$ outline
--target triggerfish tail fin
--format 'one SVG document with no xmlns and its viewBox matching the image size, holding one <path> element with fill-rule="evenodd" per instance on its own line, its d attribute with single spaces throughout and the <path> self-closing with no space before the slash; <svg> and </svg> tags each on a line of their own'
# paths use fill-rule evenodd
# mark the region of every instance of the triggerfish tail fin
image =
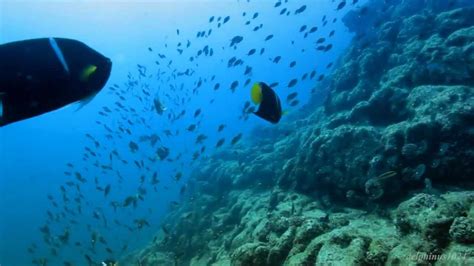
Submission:
<svg viewBox="0 0 474 266">
<path fill-rule="evenodd" d="M 80 75 L 79 79 L 83 82 L 87 82 L 92 74 L 94 74 L 97 69 L 97 66 L 93 65 L 89 65 L 83 69 Z"/>
</svg>

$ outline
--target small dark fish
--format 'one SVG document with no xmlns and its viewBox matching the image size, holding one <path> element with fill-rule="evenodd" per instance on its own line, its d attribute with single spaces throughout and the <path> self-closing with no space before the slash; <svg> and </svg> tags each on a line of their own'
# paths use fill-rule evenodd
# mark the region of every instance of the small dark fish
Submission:
<svg viewBox="0 0 474 266">
<path fill-rule="evenodd" d="M 214 90 L 218 90 L 220 86 L 219 82 L 218 84 L 217 82 L 214 87 Z"/>
<path fill-rule="evenodd" d="M 110 192 L 111 186 L 110 184 L 106 186 L 104 190 L 104 196 L 107 197 Z"/>
<path fill-rule="evenodd" d="M 282 15 L 286 13 L 287 9 L 288 8 L 284 8 L 280 11 L 280 15 Z"/>
<path fill-rule="evenodd" d="M 293 79 L 291 80 L 290 80 L 287 86 L 290 88 L 295 86 L 297 83 L 297 79 Z"/>
<path fill-rule="evenodd" d="M 247 55 L 250 55 L 248 56 L 255 54 L 256 50 L 257 49 L 253 49 L 249 50 L 249 51 Z"/>
<path fill-rule="evenodd" d="M 178 181 L 182 178 L 183 175 L 182 172 L 177 172 L 174 178 L 177 182 Z"/>
<path fill-rule="evenodd" d="M 281 56 L 276 56 L 273 60 L 274 63 L 279 63 L 280 59 L 281 61 Z"/>
<path fill-rule="evenodd" d="M 329 33 L 329 37 L 330 37 L 334 36 L 335 32 L 335 30 L 333 30 Z"/>
<path fill-rule="evenodd" d="M 265 41 L 267 41 L 273 38 L 273 36 L 275 35 L 272 34 L 268 35 L 265 39 Z"/>
<path fill-rule="evenodd" d="M 306 9 L 306 5 L 304 5 L 302 6 L 296 10 L 295 10 L 294 14 L 296 15 L 301 13 L 305 11 Z"/>
<path fill-rule="evenodd" d="M 130 205 L 130 204 L 134 204 L 133 205 L 135 208 L 137 204 L 137 197 L 135 196 L 129 196 L 126 198 L 125 199 L 123 203 L 123 207 L 126 207 Z"/>
<path fill-rule="evenodd" d="M 326 39 L 324 38 L 320 38 L 315 42 L 318 44 L 324 43 Z"/>
<path fill-rule="evenodd" d="M 302 32 L 306 30 L 307 27 L 308 26 L 304 25 L 300 27 L 299 32 Z"/>
<path fill-rule="evenodd" d="M 131 141 L 129 143 L 129 147 L 132 152 L 136 152 L 139 148 L 139 147 L 135 142 Z"/>
<path fill-rule="evenodd" d="M 196 124 L 192 124 L 188 126 L 187 129 L 188 131 L 192 132 L 196 129 L 197 125 Z"/>
<path fill-rule="evenodd" d="M 167 235 L 171 234 L 170 233 L 170 230 L 166 227 L 164 226 L 166 225 L 161 225 L 161 228 L 163 232 Z"/>
<path fill-rule="evenodd" d="M 280 2 L 276 2 L 274 6 L 274 8 L 276 8 L 280 6 L 281 6 L 282 3 Z"/>
<path fill-rule="evenodd" d="M 225 140 L 226 139 L 222 138 L 221 139 L 220 138 L 216 144 L 216 148 L 220 147 L 224 144 Z"/>
<path fill-rule="evenodd" d="M 198 144 L 202 144 L 205 139 L 206 141 L 207 137 L 207 136 L 203 134 L 201 134 L 197 136 L 196 139 L 195 143 Z"/>
<path fill-rule="evenodd" d="M 151 47 L 148 47 L 148 49 L 151 53 L 153 51 Z"/>
<path fill-rule="evenodd" d="M 297 92 L 292 92 L 294 93 L 290 93 L 287 97 L 286 100 L 289 101 L 290 101 L 296 98 L 298 94 Z"/>
<path fill-rule="evenodd" d="M 246 68 L 244 72 L 244 75 L 247 75 L 251 73 L 252 71 L 252 67 L 248 66 L 246 66 Z"/>
<path fill-rule="evenodd" d="M 291 103 L 290 101 L 290 106 L 294 107 L 295 106 L 299 104 L 299 101 L 297 99 L 293 100 Z"/>
<path fill-rule="evenodd" d="M 157 185 L 159 182 L 157 171 L 156 173 L 155 171 L 152 177 L 151 184 L 153 185 Z"/>
<path fill-rule="evenodd" d="M 345 0 L 341 2 L 338 4 L 338 5 L 336 10 L 340 10 L 345 7 L 346 3 L 346 1 Z"/>
<path fill-rule="evenodd" d="M 213 22 L 215 17 L 213 16 L 211 16 L 209 20 L 209 23 L 212 23 Z"/>
<path fill-rule="evenodd" d="M 319 28 L 315 26 L 313 27 L 309 30 L 309 33 L 313 33 L 317 31 L 318 29 Z"/>
<path fill-rule="evenodd" d="M 157 156 L 161 159 L 159 160 L 163 160 L 167 158 L 170 152 L 169 148 L 168 148 L 164 146 L 160 147 L 159 147 L 156 152 Z"/>
<path fill-rule="evenodd" d="M 324 51 L 326 52 L 332 49 L 333 45 L 331 44 L 329 44 L 325 47 Z"/>
<path fill-rule="evenodd" d="M 230 47 L 234 46 L 240 43 L 243 39 L 243 37 L 241 36 L 234 36 L 231 40 Z"/>
<path fill-rule="evenodd" d="M 230 87 L 231 91 L 234 92 L 235 92 L 235 91 L 239 84 L 240 83 L 236 80 L 237 81 L 233 81 Z"/>
<path fill-rule="evenodd" d="M 238 142 L 239 142 L 242 137 L 242 133 L 239 133 L 239 134 L 233 137 L 231 141 L 231 144 L 234 145 Z"/>
<path fill-rule="evenodd" d="M 220 124 L 218 127 L 218 132 L 220 132 L 227 126 L 224 124 Z"/>
<path fill-rule="evenodd" d="M 296 64 L 296 62 L 294 61 L 292 61 L 289 66 L 291 68 L 293 68 Z"/>
<path fill-rule="evenodd" d="M 227 23 L 230 19 L 230 16 L 226 16 L 223 21 L 223 24 Z"/>
<path fill-rule="evenodd" d="M 197 109 L 194 114 L 194 118 L 195 118 L 201 114 L 201 109 Z"/>
</svg>

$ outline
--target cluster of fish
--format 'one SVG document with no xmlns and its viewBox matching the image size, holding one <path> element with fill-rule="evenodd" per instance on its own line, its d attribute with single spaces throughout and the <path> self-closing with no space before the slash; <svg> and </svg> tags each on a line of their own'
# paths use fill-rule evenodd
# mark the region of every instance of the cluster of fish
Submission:
<svg viewBox="0 0 474 266">
<path fill-rule="evenodd" d="M 246 61 L 259 56 L 271 67 L 284 67 L 283 62 L 287 59 L 289 69 L 296 68 L 298 63 L 287 54 L 283 56 L 276 54 L 266 55 L 265 45 L 280 36 L 275 33 L 260 34 L 265 30 L 258 11 L 251 14 L 243 12 L 241 17 L 248 18 L 243 25 L 253 27 L 249 34 L 240 33 L 218 48 L 207 43 L 201 46 L 217 30 L 223 30 L 227 24 L 240 21 L 229 16 L 213 16 L 209 18 L 209 28 L 198 31 L 194 38 L 185 38 L 180 29 L 176 30 L 177 44 L 165 43 L 164 48 L 146 47 L 153 59 L 151 63 L 137 64 L 135 71 L 129 73 L 125 82 L 109 86 L 106 91 L 114 103 L 100 107 L 95 124 L 103 134 L 85 133 L 86 144 L 82 154 L 82 162 L 68 163 L 64 172 L 65 180 L 59 187 L 57 192 L 47 195 L 51 205 L 46 214 L 46 221 L 39 228 L 48 255 L 40 256 L 44 251 L 36 242 L 27 247 L 35 265 L 47 265 L 48 261 L 60 259 L 60 252 L 66 245 L 80 251 L 85 262 L 92 265 L 104 257 L 116 258 L 128 251 L 129 245 L 127 234 L 135 235 L 152 226 L 157 219 L 151 206 L 158 195 L 165 190 L 178 190 L 181 198 L 192 198 L 186 182 L 188 171 L 198 159 L 206 159 L 207 153 L 220 149 L 225 145 L 234 146 L 241 142 L 245 132 L 234 132 L 226 122 L 220 123 L 211 129 L 204 125 L 213 118 L 207 107 L 189 108 L 204 91 L 218 92 L 228 83 L 231 94 L 242 88 L 250 91 L 250 100 L 242 99 L 242 113 L 235 116 L 244 121 L 255 115 L 272 123 L 278 123 L 283 113 L 279 94 L 285 95 L 285 103 L 291 107 L 300 105 L 299 92 L 295 89 L 303 82 L 324 80 L 324 74 L 310 68 L 297 77 L 268 83 L 255 81 L 251 87 L 255 67 Z M 213 74 L 196 77 L 200 66 L 206 58 L 218 56 L 220 52 L 229 49 L 237 52 L 249 36 L 260 39 L 262 47 L 245 50 L 243 58 L 235 55 L 225 61 L 230 71 L 242 68 L 234 78 L 230 74 L 224 77 Z M 320 51 L 324 53 L 331 51 L 333 44 L 329 41 L 335 34 L 334 29 L 326 36 L 314 36 L 331 21 L 325 15 L 320 24 L 298 27 L 303 39 L 316 44 L 313 54 Z M 278 1 L 273 6 L 278 14 L 288 16 L 305 14 L 308 8 L 305 4 L 292 10 L 286 1 Z M 176 64 L 176 57 L 188 57 L 189 65 Z M 177 148 L 173 143 L 188 142 L 191 137 L 194 145 Z M 172 233 L 170 228 L 160 226 L 165 236 Z M 212 96 L 208 103 L 222 101 L 222 97 Z M 176 208 L 181 202 L 169 201 L 169 208 Z M 347 1 L 342 1 L 336 6 L 337 10 L 343 9 Z M 171 170 L 164 174 L 158 169 L 167 167 Z M 72 261 L 64 260 L 64 265 L 73 265 Z M 325 68 L 331 68 L 331 62 Z"/>
</svg>

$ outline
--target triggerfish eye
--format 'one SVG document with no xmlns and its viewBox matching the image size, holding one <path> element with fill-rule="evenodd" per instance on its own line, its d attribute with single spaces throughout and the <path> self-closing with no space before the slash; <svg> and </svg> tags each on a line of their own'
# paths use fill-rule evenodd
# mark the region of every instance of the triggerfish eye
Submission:
<svg viewBox="0 0 474 266">
<path fill-rule="evenodd" d="M 253 113 L 263 119 L 275 124 L 278 123 L 281 118 L 282 114 L 282 110 L 280 100 L 277 94 L 266 84 L 262 82 L 258 82 L 253 85 L 251 91 L 251 98 L 254 103 L 259 105 L 258 110 Z"/>
</svg>

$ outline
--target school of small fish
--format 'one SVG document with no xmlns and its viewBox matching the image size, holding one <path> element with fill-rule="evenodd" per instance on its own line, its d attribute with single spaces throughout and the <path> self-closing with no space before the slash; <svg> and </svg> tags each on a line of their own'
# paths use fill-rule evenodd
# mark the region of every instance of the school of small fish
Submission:
<svg viewBox="0 0 474 266">
<path fill-rule="evenodd" d="M 249 85 L 257 77 L 253 76 L 255 68 L 246 61 L 256 57 L 271 65 L 285 65 L 290 72 L 299 67 L 300 62 L 288 57 L 290 53 L 270 54 L 265 47 L 273 42 L 287 42 L 294 46 L 296 41 L 286 38 L 285 33 L 267 32 L 258 12 L 243 12 L 240 18 L 225 15 L 211 16 L 207 21 L 208 27 L 193 34 L 186 35 L 183 31 L 176 30 L 176 42 L 145 46 L 143 50 L 152 61 L 153 69 L 143 63 L 137 64 L 134 71 L 129 72 L 124 83 L 112 85 L 104 90 L 114 100 L 112 104 L 101 107 L 97 114 L 96 126 L 99 130 L 85 134 L 87 144 L 82 152 L 82 162 L 68 162 L 64 170 L 65 181 L 53 192 L 47 195 L 50 205 L 45 215 L 45 220 L 39 227 L 43 243 L 31 243 L 27 250 L 33 257 L 33 265 L 48 265 L 51 256 L 60 258 L 64 265 L 85 265 L 105 256 L 118 257 L 128 251 L 128 237 L 110 239 L 106 238 L 121 228 L 133 235 L 156 224 L 151 217 L 154 210 L 150 208 L 139 212 L 141 206 L 154 194 L 158 195 L 165 190 L 179 190 L 180 200 L 186 195 L 190 201 L 193 197 L 186 182 L 188 174 L 184 169 L 195 167 L 199 159 L 204 159 L 211 151 L 218 152 L 225 146 L 242 145 L 245 133 L 230 131 L 234 127 L 223 121 L 218 121 L 212 132 L 202 126 L 203 121 L 212 115 L 204 108 L 190 108 L 193 98 L 205 91 L 217 96 L 209 100 L 210 105 L 220 100 L 217 94 L 224 89 L 234 93 L 239 90 L 249 90 Z M 337 17 L 331 19 L 325 16 L 310 25 L 295 25 L 295 34 L 313 45 L 314 50 L 303 50 L 302 53 L 318 53 L 322 56 L 331 51 L 336 44 L 331 42 L 336 33 L 329 25 L 337 22 Z M 311 80 L 315 83 L 324 79 L 324 70 L 317 71 L 316 66 L 288 80 L 269 81 L 270 87 L 277 88 L 287 106 L 294 108 L 302 103 L 299 91 L 303 89 L 301 83 Z M 212 73 L 208 76 L 195 76 L 199 68 L 206 65 L 200 62 L 214 57 L 222 62 L 222 68 L 239 70 L 239 75 L 221 77 Z M 220 48 L 205 41 L 218 31 L 227 31 L 228 23 L 243 23 L 246 30 L 223 42 Z M 290 8 L 287 0 L 277 0 L 270 9 L 281 17 L 304 16 L 311 6 L 301 5 L 296 8 Z M 77 262 L 62 258 L 60 253 L 64 245 L 71 245 L 82 254 L 84 261 Z M 239 99 L 242 103 L 241 113 L 234 115 L 245 122 L 256 109 L 247 99 Z M 195 146 L 182 149 L 174 148 L 179 137 L 192 138 Z M 349 2 L 345 1 L 333 2 L 334 10 L 341 10 L 350 5 L 357 5 L 357 0 Z M 249 49 L 240 48 L 250 39 L 260 46 Z M 172 174 L 165 176 L 159 170 L 164 166 L 173 168 Z M 172 233 L 169 227 L 163 224 L 159 226 L 165 235 Z M 39 254 L 39 246 L 48 246 L 48 254 Z M 168 203 L 171 210 L 183 202 L 178 200 Z M 220 56 L 230 50 L 233 55 L 226 59 Z M 185 58 L 188 64 L 176 63 L 177 58 Z M 97 194 L 93 200 L 86 196 L 91 191 Z M 130 191 L 130 184 L 135 184 L 133 193 L 123 194 Z M 321 69 L 332 68 L 332 62 Z M 85 233 L 89 241 L 82 241 Z M 90 223 L 84 224 L 85 216 Z M 134 217 L 128 221 L 124 216 Z"/>
</svg>

